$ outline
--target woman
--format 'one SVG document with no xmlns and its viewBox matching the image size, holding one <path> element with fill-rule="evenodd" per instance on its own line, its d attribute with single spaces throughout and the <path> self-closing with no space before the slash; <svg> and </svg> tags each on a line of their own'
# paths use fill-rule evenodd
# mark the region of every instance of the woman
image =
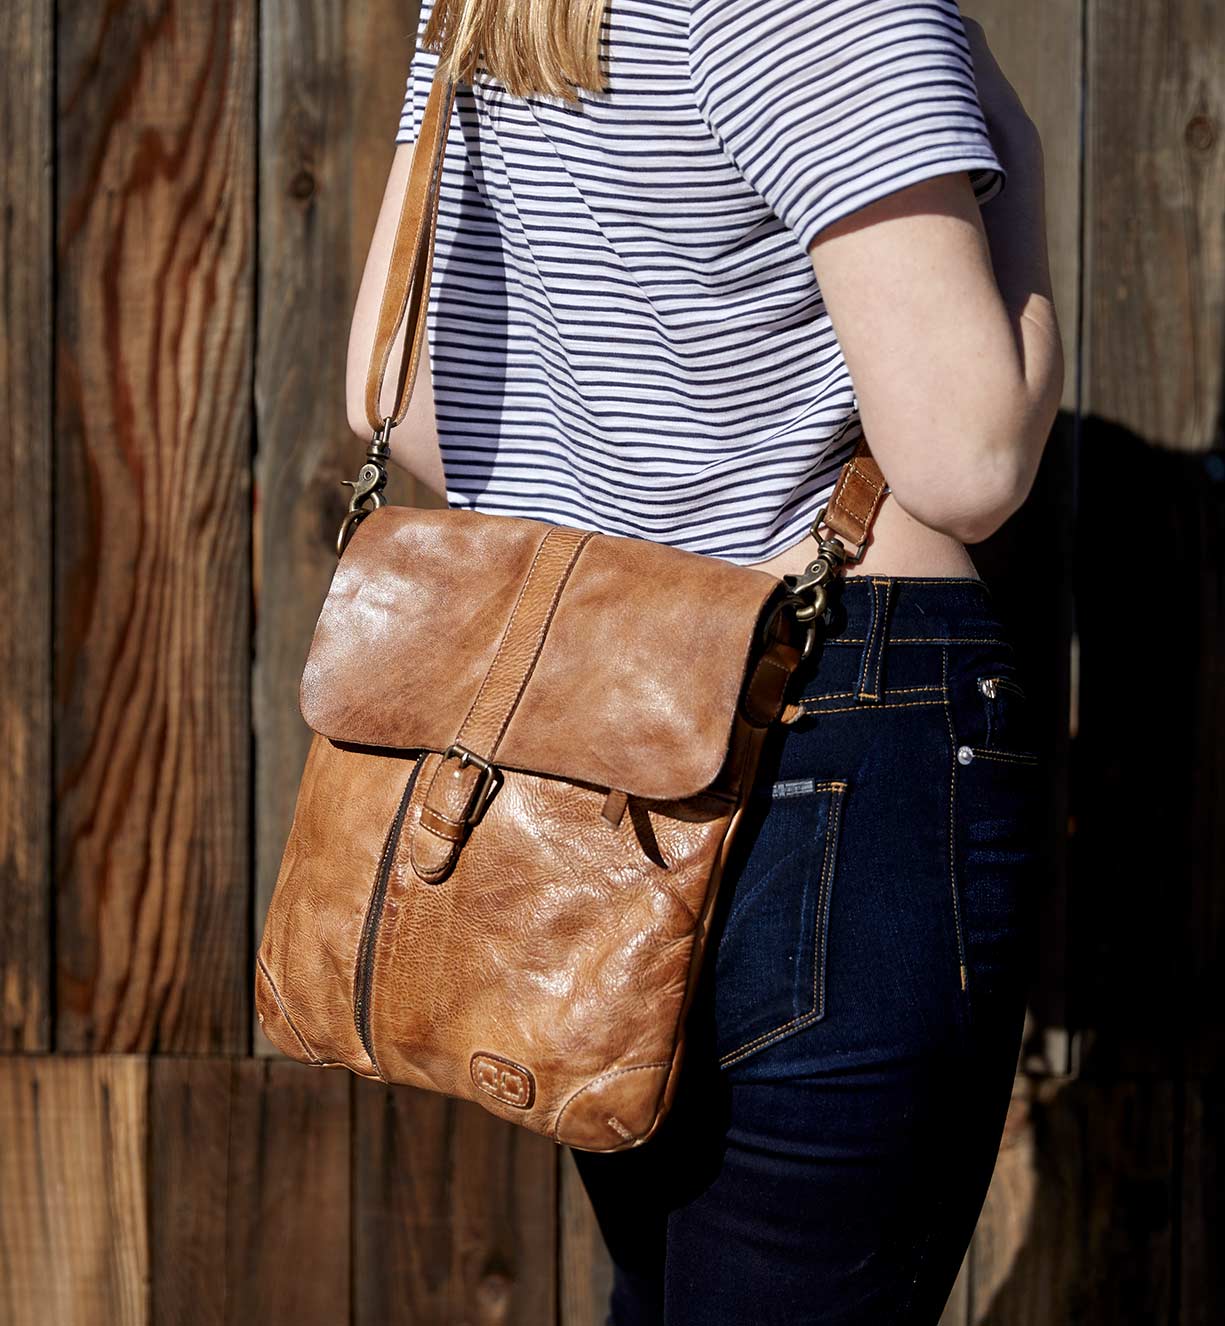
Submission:
<svg viewBox="0 0 1225 1326">
<path fill-rule="evenodd" d="M 391 456 L 451 503 L 654 539 L 781 574 L 804 569 L 815 549 L 809 526 L 864 431 L 890 488 L 861 561 L 845 567 L 821 646 L 796 682 L 802 716 L 774 743 L 724 884 L 674 1110 L 647 1145 L 617 1154 L 574 1153 L 615 1264 L 611 1323 L 936 1323 L 968 1244 L 995 1161 L 1020 1043 L 1041 789 L 1030 712 L 1012 643 L 965 547 L 996 531 L 1028 494 L 1061 394 L 1063 365 L 1045 252 L 1041 144 L 976 26 L 950 0 L 592 0 L 489 0 L 462 18 L 463 0 L 425 0 L 395 155 L 357 302 L 350 341 L 349 412 L 354 432 L 369 441 L 362 396 L 377 308 L 421 109 L 439 57 L 457 49 L 462 77 L 445 161 L 429 322 L 430 351 Z"/>
</svg>

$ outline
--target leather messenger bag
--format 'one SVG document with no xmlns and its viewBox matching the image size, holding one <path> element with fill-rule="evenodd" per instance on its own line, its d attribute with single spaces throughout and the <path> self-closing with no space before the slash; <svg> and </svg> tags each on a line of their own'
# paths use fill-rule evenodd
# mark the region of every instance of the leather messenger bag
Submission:
<svg viewBox="0 0 1225 1326">
<path fill-rule="evenodd" d="M 299 709 L 312 734 L 287 843 L 257 949 L 254 978 L 258 1020 L 271 1041 L 292 1059 L 474 1100 L 499 1117 L 580 1149 L 611 1152 L 644 1143 L 672 1103 L 682 1056 L 683 1036 L 721 875 L 771 724 L 795 716 L 784 689 L 820 627 L 829 577 L 862 553 L 886 484 L 862 442 L 812 526 L 820 551 L 805 573 L 785 578 L 653 541 L 464 509 L 420 510 L 385 504 L 389 430 L 405 417 L 424 338 L 438 196 L 454 89 L 441 61 L 424 112 L 381 305 L 367 383 L 366 409 L 374 434 L 337 541 L 339 558 L 300 680 Z M 407 318 L 395 414 L 381 419 L 378 404 L 395 337 Z"/>
</svg>

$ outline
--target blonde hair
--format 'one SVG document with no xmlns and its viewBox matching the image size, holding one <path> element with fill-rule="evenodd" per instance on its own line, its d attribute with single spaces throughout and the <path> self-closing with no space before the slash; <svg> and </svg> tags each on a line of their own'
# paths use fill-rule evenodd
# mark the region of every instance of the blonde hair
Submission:
<svg viewBox="0 0 1225 1326">
<path fill-rule="evenodd" d="M 600 59 L 601 24 L 609 0 L 437 0 L 422 36 L 422 46 L 439 54 L 439 62 L 455 79 L 468 80 L 479 65 L 514 96 L 536 93 L 558 96 L 569 102 L 578 102 L 577 88 L 603 92 L 606 80 Z"/>
</svg>

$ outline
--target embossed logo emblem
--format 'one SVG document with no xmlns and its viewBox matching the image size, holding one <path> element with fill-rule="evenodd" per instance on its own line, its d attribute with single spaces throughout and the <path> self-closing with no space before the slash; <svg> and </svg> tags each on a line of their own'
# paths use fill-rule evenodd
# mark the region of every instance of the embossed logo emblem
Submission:
<svg viewBox="0 0 1225 1326">
<path fill-rule="evenodd" d="M 477 1053 L 472 1057 L 470 1069 L 473 1082 L 483 1092 L 511 1106 L 526 1108 L 533 1103 L 535 1092 L 534 1077 L 528 1069 L 511 1061 L 490 1053 Z"/>
</svg>

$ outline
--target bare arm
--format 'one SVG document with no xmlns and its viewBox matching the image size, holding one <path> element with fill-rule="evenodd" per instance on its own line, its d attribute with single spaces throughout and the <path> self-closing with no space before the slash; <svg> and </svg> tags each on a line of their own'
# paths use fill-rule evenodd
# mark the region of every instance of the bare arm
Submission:
<svg viewBox="0 0 1225 1326">
<path fill-rule="evenodd" d="M 346 367 L 346 401 L 349 426 L 366 443 L 373 435 L 365 411 L 366 381 L 382 295 L 411 162 L 413 143 L 397 144 L 360 283 L 350 329 Z M 391 459 L 440 496 L 445 494 L 445 481 L 438 441 L 428 344 L 420 353 L 413 393 L 403 422 L 391 430 Z M 383 385 L 380 405 L 383 418 L 391 414 L 394 407 L 394 388 L 403 356 L 406 327 L 400 326 Z"/>
<path fill-rule="evenodd" d="M 864 430 L 896 500 L 913 518 L 971 544 L 989 536 L 1021 505 L 1030 489 L 1063 392 L 1063 353 L 1052 297 L 1046 247 L 1042 155 L 1038 134 L 992 59 L 978 24 L 966 19 L 982 102 L 994 145 L 1009 175 L 1007 189 L 980 209 L 964 171 L 939 176 L 900 190 L 825 228 L 809 248 L 813 266 L 855 385 Z"/>
</svg>

